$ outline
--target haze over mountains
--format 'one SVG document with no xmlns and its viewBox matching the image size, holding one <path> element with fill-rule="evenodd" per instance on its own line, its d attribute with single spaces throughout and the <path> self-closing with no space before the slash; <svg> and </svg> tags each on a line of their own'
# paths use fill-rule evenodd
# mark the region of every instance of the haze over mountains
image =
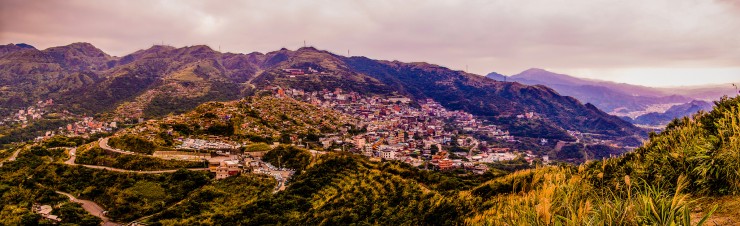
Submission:
<svg viewBox="0 0 740 226">
<path fill-rule="evenodd" d="M 509 127 L 515 127 L 516 115 L 532 112 L 541 117 L 535 125 L 526 125 L 511 130 L 514 135 L 559 139 L 570 139 L 565 130 L 573 130 L 619 137 L 629 137 L 641 134 L 640 130 L 622 119 L 609 115 L 590 104 L 584 104 L 573 98 L 564 96 L 545 86 L 532 86 L 509 82 L 501 82 L 427 63 L 410 63 L 369 59 L 365 57 L 346 57 L 308 47 L 301 48 L 295 51 L 284 49 L 267 53 L 235 54 L 215 51 L 207 46 L 193 46 L 178 48 L 167 46 L 156 46 L 121 57 L 112 57 L 88 43 L 75 43 L 69 45 L 40 50 L 24 45 L 11 44 L 0 47 L 0 83 L 2 95 L 0 102 L 4 112 L 43 99 L 52 98 L 70 111 L 91 114 L 109 112 L 134 118 L 141 117 L 148 118 L 187 111 L 201 103 L 209 101 L 238 99 L 255 91 L 272 86 L 279 86 L 309 91 L 342 89 L 366 94 L 403 95 L 417 100 L 432 98 L 451 110 L 463 110 Z M 316 70 L 316 74 L 296 76 L 285 75 L 284 69 Z"/>
<path fill-rule="evenodd" d="M 653 126 L 662 126 L 675 117 L 683 117 L 694 113 L 699 110 L 710 110 L 712 105 L 707 102 L 714 101 L 725 95 L 733 95 L 736 91 L 731 84 L 696 87 L 659 88 L 579 78 L 570 75 L 560 74 L 540 69 L 533 68 L 511 76 L 505 76 L 494 72 L 489 73 L 486 77 L 499 81 L 519 82 L 524 84 L 533 85 L 541 84 L 552 88 L 562 95 L 575 97 L 585 103 L 590 103 L 611 114 L 623 117 L 626 120 L 637 124 Z M 683 106 L 674 108 L 671 112 L 665 113 L 670 107 L 679 105 Z"/>
</svg>

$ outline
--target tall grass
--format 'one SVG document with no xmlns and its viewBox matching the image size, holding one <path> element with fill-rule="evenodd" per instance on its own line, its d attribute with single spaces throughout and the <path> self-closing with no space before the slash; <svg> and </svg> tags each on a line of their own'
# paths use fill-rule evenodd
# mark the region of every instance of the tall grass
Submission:
<svg viewBox="0 0 740 226">
<path fill-rule="evenodd" d="M 701 219 L 692 219 L 691 211 L 696 205 L 696 200 L 704 196 L 737 195 L 740 191 L 740 97 L 724 98 L 716 103 L 713 112 L 700 112 L 693 116 L 674 120 L 661 134 L 651 134 L 650 141 L 633 152 L 614 158 L 586 163 L 578 167 L 549 167 L 517 172 L 488 182 L 472 190 L 472 194 L 483 197 L 482 209 L 466 219 L 465 223 L 471 225 L 703 225 L 718 207 L 711 208 Z"/>
</svg>

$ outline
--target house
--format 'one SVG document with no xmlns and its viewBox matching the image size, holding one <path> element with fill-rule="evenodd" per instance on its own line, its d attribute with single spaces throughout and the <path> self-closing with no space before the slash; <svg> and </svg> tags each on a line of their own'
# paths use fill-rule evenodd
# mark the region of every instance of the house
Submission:
<svg viewBox="0 0 740 226">
<path fill-rule="evenodd" d="M 218 167 L 216 167 L 216 179 L 223 179 L 232 176 L 238 175 L 242 171 L 240 170 L 238 161 L 234 160 L 226 160 L 220 162 Z"/>
<path fill-rule="evenodd" d="M 394 160 L 396 157 L 396 151 L 386 149 L 386 150 L 381 151 L 381 156 L 383 159 L 390 160 Z"/>
<path fill-rule="evenodd" d="M 466 170 L 470 170 L 474 168 L 475 164 L 474 166 L 474 163 L 470 162 L 463 162 L 462 165 Z"/>
<path fill-rule="evenodd" d="M 453 161 L 449 159 L 445 158 L 438 161 L 439 162 L 438 165 L 441 171 L 442 170 L 448 170 L 453 169 Z"/>
<path fill-rule="evenodd" d="M 478 164 L 473 168 L 473 172 L 477 174 L 483 174 L 489 170 L 489 169 L 488 165 L 484 164 Z"/>
<path fill-rule="evenodd" d="M 231 157 L 226 157 L 223 156 L 219 157 L 215 157 L 208 159 L 209 166 L 208 167 L 210 172 L 217 172 L 217 170 L 222 164 L 222 162 L 232 160 L 236 161 L 235 160 L 235 159 Z"/>
<path fill-rule="evenodd" d="M 40 215 L 44 218 L 54 221 L 59 222 L 61 222 L 61 220 L 58 216 L 54 215 L 50 215 L 53 209 L 50 205 L 43 205 L 39 206 L 38 204 L 34 204 L 32 207 L 33 212 L 34 212 Z"/>
<path fill-rule="evenodd" d="M 301 75 L 305 74 L 303 70 L 301 69 L 295 69 L 292 68 L 288 69 L 283 69 L 283 71 L 289 74 L 294 75 Z"/>
</svg>

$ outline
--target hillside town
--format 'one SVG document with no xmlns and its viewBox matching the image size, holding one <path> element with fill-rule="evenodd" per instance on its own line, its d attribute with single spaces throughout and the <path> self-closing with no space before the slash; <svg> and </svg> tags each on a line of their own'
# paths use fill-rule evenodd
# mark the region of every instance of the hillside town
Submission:
<svg viewBox="0 0 740 226">
<path fill-rule="evenodd" d="M 444 170 L 460 168 L 482 173 L 486 171 L 486 163 L 516 159 L 520 155 L 529 162 L 539 158 L 545 162 L 549 162 L 549 156 L 538 156 L 508 148 L 502 148 L 476 138 L 481 135 L 492 137 L 501 142 L 517 142 L 516 138 L 489 122 L 480 120 L 465 111 L 450 111 L 432 99 L 423 100 L 415 107 L 411 99 L 406 97 L 397 97 L 363 96 L 355 92 L 346 92 L 338 88 L 333 91 L 306 92 L 302 90 L 273 87 L 272 90 L 277 97 L 292 98 L 323 107 L 333 109 L 360 119 L 360 128 L 367 128 L 361 134 L 351 135 L 347 133 L 329 134 L 319 140 L 323 147 L 329 149 L 349 151 L 364 155 L 372 159 L 392 160 L 405 162 L 415 166 L 426 166 Z M 535 117 L 534 113 L 526 113 L 522 117 L 530 118 Z M 456 150 L 445 150 L 445 146 Z"/>
<path fill-rule="evenodd" d="M 35 104 L 18 110 L 0 120 L 0 125 L 10 125 L 19 124 L 23 127 L 27 126 L 29 122 L 36 120 L 40 120 L 46 117 L 49 117 L 49 115 L 53 109 L 54 104 L 53 99 L 48 99 L 44 101 L 39 101 Z"/>
<path fill-rule="evenodd" d="M 114 121 L 110 122 L 101 121 L 92 117 L 72 113 L 66 110 L 59 110 L 59 106 L 55 105 L 53 99 L 48 99 L 44 101 L 39 101 L 33 105 L 18 110 L 0 120 L 0 126 L 8 130 L 19 129 L 23 129 L 31 125 L 37 124 L 43 131 L 33 140 L 40 141 L 57 135 L 68 136 L 81 136 L 85 137 L 99 133 L 107 133 L 112 132 L 118 128 L 118 123 Z M 47 128 L 47 125 L 58 124 L 58 122 L 64 122 L 67 124 L 54 128 Z"/>
</svg>

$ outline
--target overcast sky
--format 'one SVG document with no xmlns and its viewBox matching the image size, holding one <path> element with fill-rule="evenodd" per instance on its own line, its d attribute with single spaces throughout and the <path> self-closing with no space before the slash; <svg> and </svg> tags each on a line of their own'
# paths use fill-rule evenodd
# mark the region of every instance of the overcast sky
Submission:
<svg viewBox="0 0 740 226">
<path fill-rule="evenodd" d="M 223 51 L 244 53 L 273 51 L 283 47 L 295 49 L 303 45 L 304 40 L 310 45 L 342 55 L 361 55 L 377 59 L 409 61 L 424 61 L 462 70 L 484 75 L 492 71 L 510 75 L 535 67 L 583 77 L 654 86 L 688 85 L 740 81 L 740 0 L 590 0 L 414 1 L 347 0 L 327 1 L 194 1 L 138 0 L 131 1 L 55 0 L 46 1 L 0 0 L 0 43 L 28 43 L 40 49 L 77 42 L 89 42 L 112 55 L 120 56 L 161 43 L 179 47 L 203 43 Z"/>
</svg>

